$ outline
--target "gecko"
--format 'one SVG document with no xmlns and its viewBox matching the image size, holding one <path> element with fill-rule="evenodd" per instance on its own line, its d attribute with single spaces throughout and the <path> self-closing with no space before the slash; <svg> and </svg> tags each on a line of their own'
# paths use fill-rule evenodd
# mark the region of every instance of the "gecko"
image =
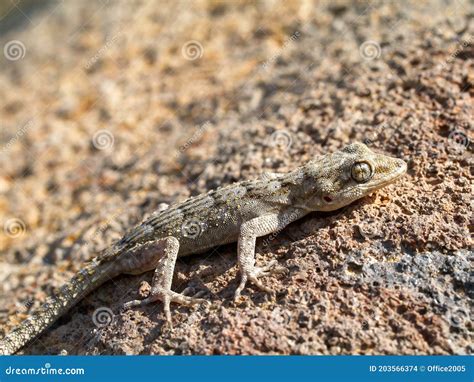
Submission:
<svg viewBox="0 0 474 382">
<path fill-rule="evenodd" d="M 177 293 L 171 289 L 176 258 L 202 253 L 220 245 L 237 242 L 237 260 L 240 276 L 240 281 L 233 297 L 237 300 L 247 284 L 251 283 L 263 291 L 271 292 L 260 279 L 281 269 L 275 259 L 262 267 L 256 266 L 255 257 L 256 239 L 280 231 L 289 224 L 314 211 L 331 211 L 339 209 L 396 181 L 407 171 L 407 165 L 403 160 L 374 152 L 362 143 L 353 143 L 338 151 L 314 158 L 305 164 L 287 173 L 264 173 L 257 179 L 243 181 L 219 188 L 160 209 L 127 232 L 123 237 L 90 261 L 36 311 L 22 322 L 0 341 L 0 354 L 6 355 L 13 354 L 42 333 L 81 299 L 108 280 L 121 274 L 135 275 L 154 270 L 150 293 L 145 299 L 126 302 L 121 309 L 127 309 L 161 301 L 167 322 L 171 322 L 170 303 L 186 305 L 203 304 L 206 300 Z"/>
</svg>

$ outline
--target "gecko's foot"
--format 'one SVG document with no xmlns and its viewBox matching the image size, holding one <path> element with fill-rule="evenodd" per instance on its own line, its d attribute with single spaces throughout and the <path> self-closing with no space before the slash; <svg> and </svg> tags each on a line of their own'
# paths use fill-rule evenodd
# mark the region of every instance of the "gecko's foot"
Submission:
<svg viewBox="0 0 474 382">
<path fill-rule="evenodd" d="M 158 289 L 154 290 L 152 289 L 149 296 L 142 300 L 133 300 L 126 303 L 122 305 L 122 310 L 127 310 L 133 307 L 142 306 L 158 301 L 162 302 L 164 306 L 164 310 L 167 322 L 171 322 L 171 315 L 170 306 L 171 302 L 177 303 L 183 305 L 189 306 L 206 303 L 210 303 L 207 300 L 199 298 L 195 298 L 187 296 L 168 290 Z"/>
<path fill-rule="evenodd" d="M 266 292 L 271 293 L 273 290 L 263 285 L 259 280 L 260 277 L 265 276 L 272 274 L 285 272 L 287 268 L 277 266 L 277 260 L 273 260 L 264 267 L 254 267 L 250 270 L 242 272 L 242 276 L 241 281 L 238 287 L 235 292 L 234 296 L 234 300 L 238 299 L 243 289 L 245 288 L 247 281 L 251 282 L 260 289 Z"/>
</svg>

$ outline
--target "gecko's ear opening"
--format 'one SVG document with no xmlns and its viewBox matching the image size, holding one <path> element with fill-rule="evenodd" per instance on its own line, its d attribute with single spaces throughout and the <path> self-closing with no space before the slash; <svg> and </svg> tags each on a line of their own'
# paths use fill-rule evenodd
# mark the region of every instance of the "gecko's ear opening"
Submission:
<svg viewBox="0 0 474 382">
<path fill-rule="evenodd" d="M 323 197 L 323 200 L 328 203 L 332 202 L 333 200 L 331 197 L 326 195 L 326 196 Z"/>
</svg>

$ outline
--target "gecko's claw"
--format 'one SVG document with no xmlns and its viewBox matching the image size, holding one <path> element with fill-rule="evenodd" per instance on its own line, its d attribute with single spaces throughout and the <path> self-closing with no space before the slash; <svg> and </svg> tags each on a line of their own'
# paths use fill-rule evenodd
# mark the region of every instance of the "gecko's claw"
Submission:
<svg viewBox="0 0 474 382">
<path fill-rule="evenodd" d="M 165 316 L 167 321 L 171 323 L 171 313 L 170 306 L 171 302 L 177 303 L 181 305 L 190 306 L 200 304 L 205 304 L 209 303 L 207 300 L 199 298 L 195 298 L 187 296 L 168 290 L 152 290 L 149 296 L 142 300 L 133 300 L 126 303 L 122 305 L 122 310 L 127 310 L 133 307 L 137 307 L 138 306 L 142 307 L 148 304 L 153 302 L 160 301 L 163 303 Z"/>
<path fill-rule="evenodd" d="M 255 267 L 248 271 L 243 271 L 241 281 L 238 287 L 235 292 L 234 296 L 234 300 L 237 300 L 240 296 L 243 289 L 245 288 L 247 281 L 251 282 L 257 287 L 263 291 L 270 293 L 272 292 L 272 289 L 265 286 L 260 282 L 259 277 L 265 276 L 276 273 L 281 273 L 286 270 L 286 268 L 277 266 L 277 260 L 273 260 L 263 267 Z"/>
</svg>

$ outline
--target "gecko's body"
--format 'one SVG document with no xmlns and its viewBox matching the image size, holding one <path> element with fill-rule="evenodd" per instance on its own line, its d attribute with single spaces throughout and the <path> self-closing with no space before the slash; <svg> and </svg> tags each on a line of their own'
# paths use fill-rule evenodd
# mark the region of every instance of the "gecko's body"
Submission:
<svg viewBox="0 0 474 382">
<path fill-rule="evenodd" d="M 171 286 L 176 258 L 203 252 L 215 246 L 233 242 L 238 242 L 238 262 L 242 278 L 235 294 L 236 299 L 249 280 L 262 290 L 268 290 L 258 279 L 275 269 L 275 261 L 262 268 L 255 266 L 255 238 L 279 231 L 287 225 L 312 211 L 328 211 L 340 208 L 398 179 L 406 170 L 405 161 L 374 153 L 363 144 L 355 143 L 340 151 L 317 158 L 287 174 L 265 174 L 258 179 L 240 182 L 197 196 L 158 212 L 134 228 L 108 250 L 87 264 L 54 296 L 35 313 L 23 322 L 0 342 L 0 354 L 12 354 L 38 335 L 87 294 L 109 279 L 121 274 L 138 274 L 155 269 L 150 295 L 144 300 L 136 300 L 125 304 L 125 308 L 145 304 L 159 300 L 163 302 L 167 319 L 171 321 L 170 302 L 188 305 L 205 301 L 172 292 Z"/>
</svg>

